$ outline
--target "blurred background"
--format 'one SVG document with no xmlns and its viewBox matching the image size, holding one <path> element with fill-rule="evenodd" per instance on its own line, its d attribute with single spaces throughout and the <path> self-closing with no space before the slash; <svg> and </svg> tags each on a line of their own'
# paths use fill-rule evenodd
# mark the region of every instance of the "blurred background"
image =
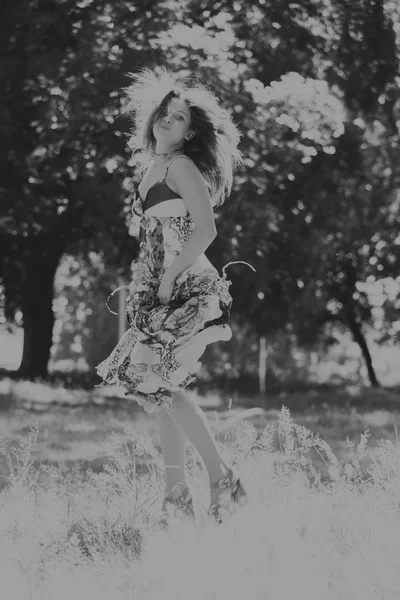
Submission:
<svg viewBox="0 0 400 600">
<path fill-rule="evenodd" d="M 104 301 L 116 287 L 129 282 L 129 267 L 138 250 L 137 240 L 129 234 L 130 203 L 138 171 L 125 146 L 131 123 L 119 114 L 122 89 L 130 83 L 128 75 L 143 67 L 165 67 L 180 76 L 195 75 L 214 90 L 240 127 L 244 165 L 235 176 L 233 194 L 216 213 L 218 236 L 206 254 L 219 270 L 230 260 L 248 261 L 257 271 L 236 264 L 227 269 L 234 301 L 232 312 L 233 340 L 207 348 L 196 386 L 199 393 L 214 392 L 228 398 L 255 398 L 253 404 L 268 404 L 268 395 L 339 386 L 382 388 L 396 393 L 400 382 L 400 215 L 400 4 L 395 0 L 301 0 L 186 1 L 14 0 L 4 9 L 1 21 L 0 56 L 3 90 L 0 99 L 0 363 L 2 379 L 56 382 L 65 387 L 91 389 L 100 381 L 93 368 L 110 353 L 126 326 L 124 319 L 108 312 Z M 124 296 L 113 295 L 110 308 L 123 315 Z"/>
</svg>

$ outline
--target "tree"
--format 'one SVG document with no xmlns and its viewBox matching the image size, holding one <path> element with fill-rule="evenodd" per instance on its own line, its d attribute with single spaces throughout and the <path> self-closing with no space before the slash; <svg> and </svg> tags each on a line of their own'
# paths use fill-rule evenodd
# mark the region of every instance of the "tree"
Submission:
<svg viewBox="0 0 400 600">
<path fill-rule="evenodd" d="M 400 162 L 397 157 L 399 148 L 398 115 L 399 107 L 398 75 L 399 69 L 399 42 L 394 32 L 400 21 L 400 9 L 395 3 L 376 0 L 358 0 L 352 3 L 336 0 L 295 4 L 247 1 L 231 11 L 228 2 L 212 2 L 191 3 L 197 24 L 206 9 L 208 17 L 204 26 L 208 31 L 220 31 L 222 20 L 217 14 L 224 10 L 228 15 L 225 20 L 234 33 L 234 58 L 255 99 L 255 108 L 243 104 L 241 113 L 237 108 L 238 98 L 234 94 L 232 102 L 237 113 L 242 115 L 246 134 L 245 153 L 248 158 L 241 188 L 237 193 L 240 208 L 230 221 L 228 213 L 222 222 L 231 233 L 230 251 L 255 265 L 262 279 L 251 283 L 246 275 L 237 289 L 243 308 L 246 303 L 260 331 L 270 333 L 276 328 L 283 327 L 295 332 L 303 343 L 313 343 L 326 320 L 339 319 L 349 327 L 364 356 L 372 384 L 378 384 L 361 325 L 371 321 L 371 307 L 359 288 L 367 279 L 394 276 L 398 267 L 398 248 L 394 245 Z M 342 105 L 326 112 L 308 92 L 314 78 L 315 88 L 325 80 L 332 98 Z M 301 88 L 305 89 L 308 105 L 302 107 Z M 334 129 L 336 115 L 341 132 Z M 250 231 L 255 234 L 249 245 L 248 236 Z M 288 71 L 297 71 L 300 77 L 293 73 L 290 80 Z M 297 107 L 292 97 L 299 98 Z M 240 298 L 240 289 L 247 293 Z"/>
<path fill-rule="evenodd" d="M 0 193 L 1 197 L 0 233 L 2 251 L 0 273 L 2 285 L 5 289 L 5 312 L 11 318 L 17 306 L 23 311 L 24 351 L 19 373 L 26 377 L 44 376 L 47 371 L 54 319 L 52 308 L 54 275 L 63 252 L 84 253 L 94 249 L 102 252 L 108 265 L 124 271 L 137 246 L 127 233 L 128 193 L 124 186 L 124 175 L 128 174 L 124 134 L 116 129 L 115 122 L 119 111 L 118 92 L 127 83 L 126 72 L 155 60 L 162 62 L 162 54 L 153 49 L 153 40 L 171 17 L 171 11 L 161 2 L 127 2 L 57 1 L 15 0 L 2 20 L 1 51 L 1 68 L 6 90 L 0 101 L 3 116 L 2 133 Z"/>
<path fill-rule="evenodd" d="M 163 64 L 181 75 L 196 73 L 216 91 L 238 121 L 243 133 L 244 168 L 236 175 L 234 193 L 217 215 L 219 236 L 208 254 L 219 269 L 230 260 L 244 259 L 257 269 L 257 275 L 237 265 L 230 270 L 236 316 L 251 323 L 263 336 L 284 330 L 294 332 L 303 343 L 313 343 L 327 319 L 340 319 L 350 327 L 362 346 L 362 323 L 373 322 L 367 296 L 360 289 L 367 279 L 393 275 L 398 265 L 396 241 L 398 180 L 398 44 L 393 28 L 399 24 L 399 8 L 392 3 L 375 0 L 357 0 L 350 5 L 342 0 L 309 0 L 298 3 L 247 0 L 239 5 L 221 1 L 141 3 L 140 10 L 134 2 L 40 2 L 17 0 L 3 23 L 2 52 L 7 94 L 3 97 L 4 143 L 0 151 L 2 212 L 0 219 L 0 276 L 6 291 L 6 311 L 9 316 L 23 304 L 28 359 L 24 362 L 24 373 L 39 373 L 39 366 L 31 367 L 32 349 L 43 343 L 49 352 L 51 341 L 51 293 L 43 304 L 38 301 L 40 285 L 48 289 L 53 267 L 64 251 L 82 258 L 92 251 L 100 253 L 106 266 L 123 276 L 136 252 L 135 242 L 126 235 L 131 168 L 124 148 L 127 123 L 119 119 L 118 91 L 127 83 L 125 73 L 146 65 Z M 46 336 L 29 330 L 29 305 L 47 314 Z M 43 280 L 38 286 L 28 277 L 27 264 L 33 274 L 43 267 Z M 43 351 L 41 361 L 43 373 L 46 355 Z"/>
</svg>

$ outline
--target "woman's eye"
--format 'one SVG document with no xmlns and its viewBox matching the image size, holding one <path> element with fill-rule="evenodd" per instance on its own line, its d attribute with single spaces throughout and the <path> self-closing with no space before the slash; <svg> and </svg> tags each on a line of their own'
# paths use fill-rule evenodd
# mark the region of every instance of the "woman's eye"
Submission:
<svg viewBox="0 0 400 600">
<path fill-rule="evenodd" d="M 172 119 L 181 120 L 183 119 L 182 115 L 181 115 L 174 113 L 169 113 L 168 116 L 174 118 Z"/>
</svg>

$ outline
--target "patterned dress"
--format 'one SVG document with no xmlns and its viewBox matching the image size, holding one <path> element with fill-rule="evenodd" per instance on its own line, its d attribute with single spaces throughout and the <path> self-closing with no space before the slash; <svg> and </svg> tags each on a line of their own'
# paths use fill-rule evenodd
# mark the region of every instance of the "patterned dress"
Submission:
<svg viewBox="0 0 400 600">
<path fill-rule="evenodd" d="M 166 173 L 163 179 L 151 186 L 144 203 L 136 190 L 132 206 L 132 223 L 139 225 L 139 255 L 131 264 L 131 280 L 126 305 L 126 317 L 129 327 L 109 356 L 95 368 L 103 381 L 100 385 L 117 384 L 125 387 L 125 395 L 133 397 L 149 413 L 171 408 L 172 392 L 185 387 L 195 380 L 194 374 L 201 366 L 199 359 L 208 344 L 220 340 L 230 340 L 232 333 L 228 321 L 232 299 L 229 293 L 230 283 L 223 272 L 223 278 L 203 254 L 176 279 L 171 299 L 167 305 L 161 304 L 157 296 L 159 285 L 165 270 L 176 258 L 185 246 L 194 228 L 194 224 L 182 198 L 167 186 L 165 181 Z"/>
</svg>

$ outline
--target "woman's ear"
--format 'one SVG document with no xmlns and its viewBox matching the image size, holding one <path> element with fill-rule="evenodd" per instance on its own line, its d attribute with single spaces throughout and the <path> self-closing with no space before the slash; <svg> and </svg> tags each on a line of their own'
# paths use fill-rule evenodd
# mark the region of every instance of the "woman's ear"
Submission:
<svg viewBox="0 0 400 600">
<path fill-rule="evenodd" d="M 192 131 L 188 133 L 185 137 L 185 139 L 189 140 L 188 141 L 194 137 L 195 134 L 196 133 Z"/>
</svg>

